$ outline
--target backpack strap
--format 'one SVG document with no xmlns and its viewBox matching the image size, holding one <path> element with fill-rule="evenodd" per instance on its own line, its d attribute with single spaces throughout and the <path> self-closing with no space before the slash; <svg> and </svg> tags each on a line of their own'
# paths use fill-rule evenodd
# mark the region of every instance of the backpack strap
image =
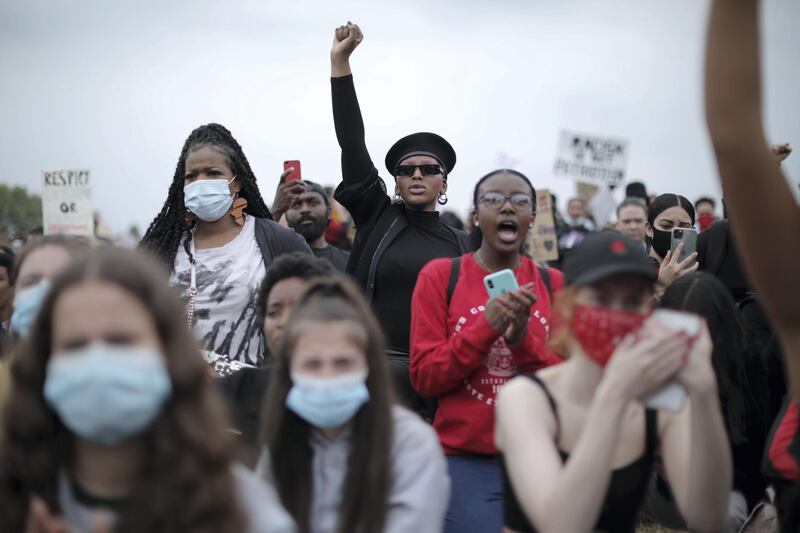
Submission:
<svg viewBox="0 0 800 533">
<path fill-rule="evenodd" d="M 550 273 L 548 267 L 537 266 L 540 275 L 545 285 L 551 302 L 552 302 L 553 297 L 552 282 Z"/>
<path fill-rule="evenodd" d="M 449 308 L 450 303 L 458 280 L 460 270 L 461 258 L 460 256 L 451 259 L 451 266 L 448 286 L 447 291 L 447 297 L 446 301 Z"/>
</svg>

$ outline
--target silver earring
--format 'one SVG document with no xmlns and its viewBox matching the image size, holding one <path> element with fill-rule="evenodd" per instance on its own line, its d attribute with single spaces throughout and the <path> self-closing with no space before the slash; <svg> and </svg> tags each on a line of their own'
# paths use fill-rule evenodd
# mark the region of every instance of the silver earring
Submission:
<svg viewBox="0 0 800 533">
<path fill-rule="evenodd" d="M 393 198 L 394 203 L 402 203 L 402 198 L 397 191 L 395 194 Z"/>
<path fill-rule="evenodd" d="M 438 196 L 437 201 L 438 204 L 443 206 L 443 205 L 447 204 L 448 200 L 447 196 L 444 192 L 440 192 Z"/>
</svg>

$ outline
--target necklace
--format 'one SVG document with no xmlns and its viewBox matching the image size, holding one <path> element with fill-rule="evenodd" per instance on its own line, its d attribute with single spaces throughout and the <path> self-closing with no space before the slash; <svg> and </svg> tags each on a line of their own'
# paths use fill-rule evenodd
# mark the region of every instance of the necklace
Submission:
<svg viewBox="0 0 800 533">
<path fill-rule="evenodd" d="M 478 265 L 483 269 L 491 273 L 497 272 L 493 270 L 487 266 L 487 265 L 480 255 L 480 250 L 473 253 L 473 257 Z M 515 265 L 511 270 L 516 270 L 519 266 L 519 257 L 518 257 Z"/>
</svg>

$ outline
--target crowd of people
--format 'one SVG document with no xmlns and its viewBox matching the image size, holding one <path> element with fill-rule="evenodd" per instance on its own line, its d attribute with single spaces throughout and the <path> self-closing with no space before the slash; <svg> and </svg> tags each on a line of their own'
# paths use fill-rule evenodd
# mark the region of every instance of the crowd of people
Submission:
<svg viewBox="0 0 800 533">
<path fill-rule="evenodd" d="M 800 531 L 800 296 L 792 278 L 800 264 L 800 250 L 762 236 L 800 230 L 800 212 L 779 169 L 789 145 L 770 148 L 764 140 L 759 94 L 757 0 L 713 0 L 706 55 L 706 115 L 724 191 L 723 217 L 712 197 L 691 201 L 677 191 L 651 196 L 643 183 L 629 183 L 612 225 L 598 225 L 586 198 L 571 198 L 564 217 L 555 212 L 560 260 L 548 264 L 532 259 L 527 242 L 537 214 L 536 182 L 517 170 L 497 169 L 476 180 L 468 219 L 442 210 L 457 155 L 452 145 L 436 133 L 420 132 L 399 138 L 384 157 L 389 180 L 381 179 L 369 153 L 349 59 L 365 36 L 352 22 L 335 29 L 330 60 L 334 125 L 341 152 L 341 183 L 333 190 L 283 174 L 269 208 L 242 148 L 225 126 L 207 123 L 191 132 L 183 145 L 163 205 L 135 251 L 93 246 L 64 234 L 35 237 L 20 250 L 2 249 L 0 263 L 0 531 L 27 533 L 181 531 L 236 532 L 629 532 L 646 523 L 683 531 Z M 675 244 L 682 232 L 700 236 Z"/>
</svg>

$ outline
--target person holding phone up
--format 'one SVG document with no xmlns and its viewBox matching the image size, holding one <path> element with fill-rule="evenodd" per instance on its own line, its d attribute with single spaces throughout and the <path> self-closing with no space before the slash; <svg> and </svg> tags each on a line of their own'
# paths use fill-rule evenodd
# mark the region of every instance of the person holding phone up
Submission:
<svg viewBox="0 0 800 533">
<path fill-rule="evenodd" d="M 433 423 L 447 455 L 452 487 L 445 532 L 498 531 L 502 528 L 502 479 L 493 436 L 495 400 L 501 387 L 519 372 L 531 372 L 561 361 L 546 346 L 550 327 L 551 305 L 548 284 L 556 291 L 563 285 L 560 271 L 541 268 L 519 251 L 535 218 L 536 192 L 527 177 L 513 170 L 497 170 L 479 179 L 474 192 L 473 203 L 482 235 L 480 249 L 456 259 L 441 258 L 431 261 L 421 270 L 412 298 L 410 374 L 412 385 L 423 397 L 438 397 L 439 405 Z M 508 268 L 520 288 L 489 300 L 483 280 L 493 280 L 491 288 L 498 288 L 503 283 L 495 275 Z"/>
<path fill-rule="evenodd" d="M 696 250 L 689 254 L 683 254 L 686 244 L 682 242 L 673 249 L 673 229 L 684 229 L 692 231 L 695 223 L 695 211 L 691 202 L 683 196 L 670 193 L 658 196 L 650 206 L 647 219 L 646 231 L 650 260 L 658 273 L 658 285 L 655 293 L 660 297 L 664 290 L 677 278 L 687 273 L 696 271 L 698 267 Z"/>
<path fill-rule="evenodd" d="M 691 336 L 649 315 L 656 275 L 639 243 L 615 233 L 600 233 L 588 237 L 572 252 L 565 265 L 566 288 L 558 295 L 556 308 L 563 320 L 554 336 L 554 348 L 569 358 L 561 365 L 515 378 L 504 387 L 498 398 L 496 440 L 503 457 L 505 487 L 504 502 L 506 531 L 519 532 L 546 531 L 569 532 L 599 531 L 632 532 L 657 458 L 661 458 L 678 506 L 691 531 L 721 532 L 728 510 L 728 497 L 732 486 L 731 459 L 712 361 L 712 343 L 706 325 L 693 315 L 695 331 Z M 641 401 L 674 380 L 685 389 L 688 399 L 678 413 L 647 409 Z"/>
<path fill-rule="evenodd" d="M 336 189 L 334 198 L 350 212 L 358 229 L 346 270 L 363 288 L 386 336 L 388 352 L 399 396 L 414 410 L 426 416 L 430 415 L 423 400 L 411 388 L 408 375 L 409 329 L 411 310 L 411 296 L 419 271 L 432 259 L 440 257 L 456 257 L 469 250 L 466 233 L 449 227 L 440 220 L 435 206 L 446 204 L 448 178 L 456 162 L 456 152 L 445 139 L 433 133 L 415 133 L 402 138 L 392 146 L 385 158 L 386 168 L 394 178 L 394 199 L 390 198 L 366 148 L 364 126 L 353 82 L 349 60 L 351 54 L 364 38 L 358 25 L 349 23 L 336 29 L 331 50 L 331 83 L 334 120 L 337 138 L 342 151 L 341 159 L 343 180 Z"/>
</svg>

